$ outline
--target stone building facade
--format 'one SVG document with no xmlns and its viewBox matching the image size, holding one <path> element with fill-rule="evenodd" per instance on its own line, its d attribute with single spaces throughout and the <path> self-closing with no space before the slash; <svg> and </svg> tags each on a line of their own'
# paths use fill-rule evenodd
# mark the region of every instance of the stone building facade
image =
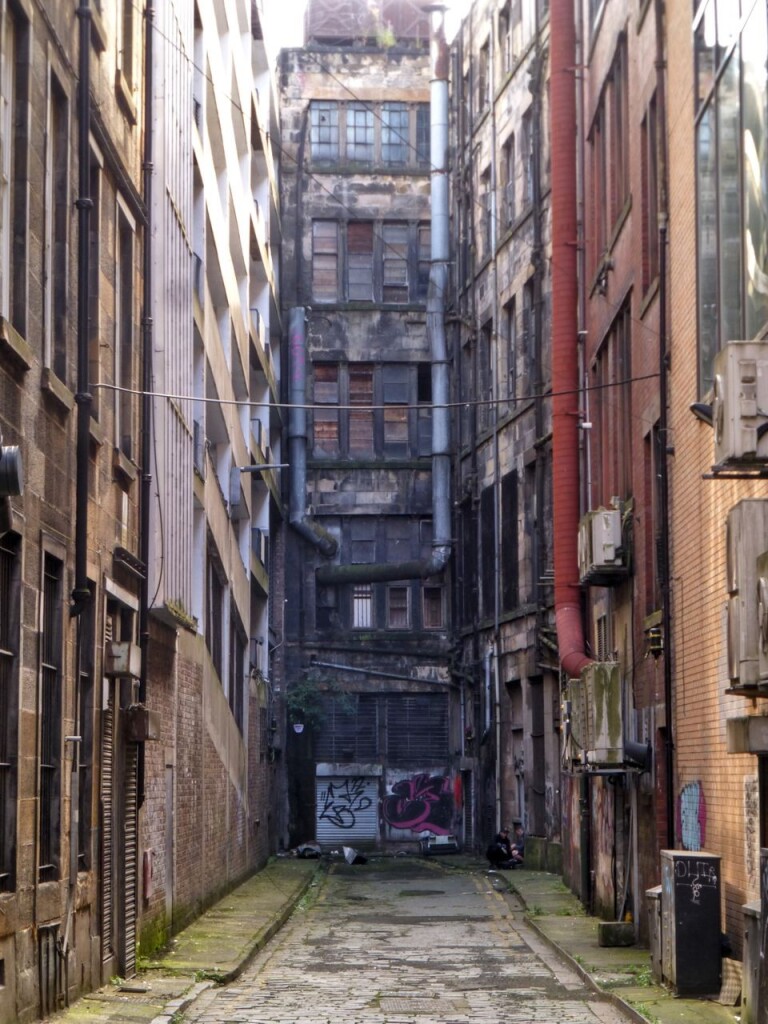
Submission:
<svg viewBox="0 0 768 1024">
<path fill-rule="evenodd" d="M 427 16 L 409 2 L 372 5 L 311 1 L 308 10 L 306 47 L 282 52 L 281 65 L 282 298 L 289 339 L 285 397 L 288 402 L 289 517 L 285 525 L 284 683 L 288 713 L 289 816 L 285 840 L 414 849 L 420 841 L 465 833 L 468 793 L 461 754 L 460 688 L 450 669 L 451 559 L 430 570 L 433 547 L 433 367 L 426 319 L 430 272 L 430 69 Z"/>
<path fill-rule="evenodd" d="M 471 716 L 464 735 L 464 753 L 477 759 L 477 842 L 485 844 L 501 825 L 517 819 L 527 831 L 530 857 L 536 848 L 542 864 L 557 867 L 560 835 L 559 673 L 552 610 L 551 428 L 549 398 L 551 387 L 550 306 L 551 225 L 548 84 L 549 26 L 547 4 L 495 2 L 474 3 L 452 47 L 451 168 L 454 253 L 453 322 L 455 488 L 457 552 L 455 598 L 457 639 L 464 678 L 470 681 Z"/>
<path fill-rule="evenodd" d="M 0 952 L 3 968 L 0 1020 L 31 1020 L 100 983 L 110 972 L 130 972 L 134 960 L 135 880 L 130 843 L 116 844 L 115 835 L 135 836 L 140 771 L 128 708 L 136 699 L 132 683 L 118 675 L 120 655 L 137 649 L 140 584 L 137 575 L 140 486 L 138 463 L 143 231 L 146 218 L 141 171 L 144 117 L 142 88 L 143 36 L 140 12 L 133 6 L 83 5 L 77 19 L 64 7 L 23 2 L 2 4 L 1 127 L 3 175 L 0 190 L 0 427 L 5 445 L 19 445 L 26 481 L 0 539 L 2 730 Z M 106 759 L 115 769 L 110 777 L 102 770 Z"/>
</svg>

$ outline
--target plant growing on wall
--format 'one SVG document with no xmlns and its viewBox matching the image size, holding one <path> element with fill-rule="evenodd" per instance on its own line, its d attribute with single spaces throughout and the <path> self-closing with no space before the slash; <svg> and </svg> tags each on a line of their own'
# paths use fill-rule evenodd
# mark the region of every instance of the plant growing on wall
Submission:
<svg viewBox="0 0 768 1024">
<path fill-rule="evenodd" d="M 310 730 L 318 728 L 325 719 L 325 702 L 328 697 L 336 698 L 343 712 L 351 712 L 354 708 L 354 702 L 351 695 L 342 689 L 337 681 L 312 665 L 288 690 L 285 703 L 289 722 L 294 725 L 302 725 Z"/>
</svg>

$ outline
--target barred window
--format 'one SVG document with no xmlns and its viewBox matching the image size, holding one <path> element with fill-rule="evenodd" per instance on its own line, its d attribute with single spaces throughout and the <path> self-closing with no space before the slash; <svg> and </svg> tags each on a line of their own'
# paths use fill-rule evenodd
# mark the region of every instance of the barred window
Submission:
<svg viewBox="0 0 768 1024">
<path fill-rule="evenodd" d="M 47 553 L 44 557 L 41 644 L 42 691 L 40 735 L 40 760 L 39 881 L 53 880 L 59 877 L 59 866 L 61 778 L 61 693 L 63 680 L 62 619 L 63 567 L 62 561 Z"/>
<path fill-rule="evenodd" d="M 9 534 L 0 539 L 0 838 L 0 891 L 11 891 L 15 888 L 17 761 L 16 754 L 18 707 L 18 670 L 20 583 L 18 544 Z"/>
</svg>

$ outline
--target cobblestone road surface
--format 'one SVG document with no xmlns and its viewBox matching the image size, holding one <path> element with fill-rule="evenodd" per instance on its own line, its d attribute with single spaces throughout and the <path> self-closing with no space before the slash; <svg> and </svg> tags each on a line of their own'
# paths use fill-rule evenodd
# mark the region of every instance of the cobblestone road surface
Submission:
<svg viewBox="0 0 768 1024">
<path fill-rule="evenodd" d="M 336 863 L 299 907 L 288 923 L 233 985 L 207 992 L 187 1013 L 185 1020 L 198 1024 L 500 1024 L 624 1024 L 628 1020 L 611 1004 L 600 999 L 526 926 L 510 897 L 494 889 L 493 876 L 442 870 L 427 863 L 402 858 L 351 866 Z"/>
</svg>

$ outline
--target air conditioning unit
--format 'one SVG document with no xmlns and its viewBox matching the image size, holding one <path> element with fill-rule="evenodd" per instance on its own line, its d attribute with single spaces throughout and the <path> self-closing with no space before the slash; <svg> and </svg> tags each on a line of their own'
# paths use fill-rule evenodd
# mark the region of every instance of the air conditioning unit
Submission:
<svg viewBox="0 0 768 1024">
<path fill-rule="evenodd" d="M 716 466 L 723 467 L 768 461 L 768 344 L 764 342 L 731 341 L 716 356 L 714 364 L 714 392 L 713 415 L 715 453 L 714 457 Z"/>
<path fill-rule="evenodd" d="M 728 596 L 728 677 L 732 686 L 752 687 L 757 685 L 761 674 L 759 664 L 759 646 L 758 588 L 760 573 L 758 562 L 768 547 L 768 499 L 745 499 L 735 505 L 728 514 L 726 525 L 726 569 Z M 766 676 L 768 682 L 768 655 L 766 655 Z M 768 579 L 768 565 L 765 575 Z"/>
<path fill-rule="evenodd" d="M 578 552 L 580 579 L 582 583 L 594 585 L 610 585 L 626 577 L 627 570 L 624 550 L 622 544 L 621 512 L 617 509 L 598 508 L 587 513 L 580 520 L 578 538 Z"/>
<path fill-rule="evenodd" d="M 758 660 L 758 679 L 760 687 L 768 687 L 768 550 L 756 558 L 757 591 L 756 596 L 757 612 L 756 617 Z"/>
<path fill-rule="evenodd" d="M 139 679 L 141 675 L 141 650 L 139 646 L 129 641 L 108 641 L 105 646 L 105 665 L 104 674 L 108 677 L 126 677 Z"/>
<path fill-rule="evenodd" d="M 570 702 L 572 750 L 578 751 L 580 761 L 588 768 L 620 767 L 624 764 L 625 756 L 623 737 L 622 688 L 620 665 L 614 662 L 596 662 L 584 667 L 580 679 L 570 681 L 568 693 Z"/>
</svg>

